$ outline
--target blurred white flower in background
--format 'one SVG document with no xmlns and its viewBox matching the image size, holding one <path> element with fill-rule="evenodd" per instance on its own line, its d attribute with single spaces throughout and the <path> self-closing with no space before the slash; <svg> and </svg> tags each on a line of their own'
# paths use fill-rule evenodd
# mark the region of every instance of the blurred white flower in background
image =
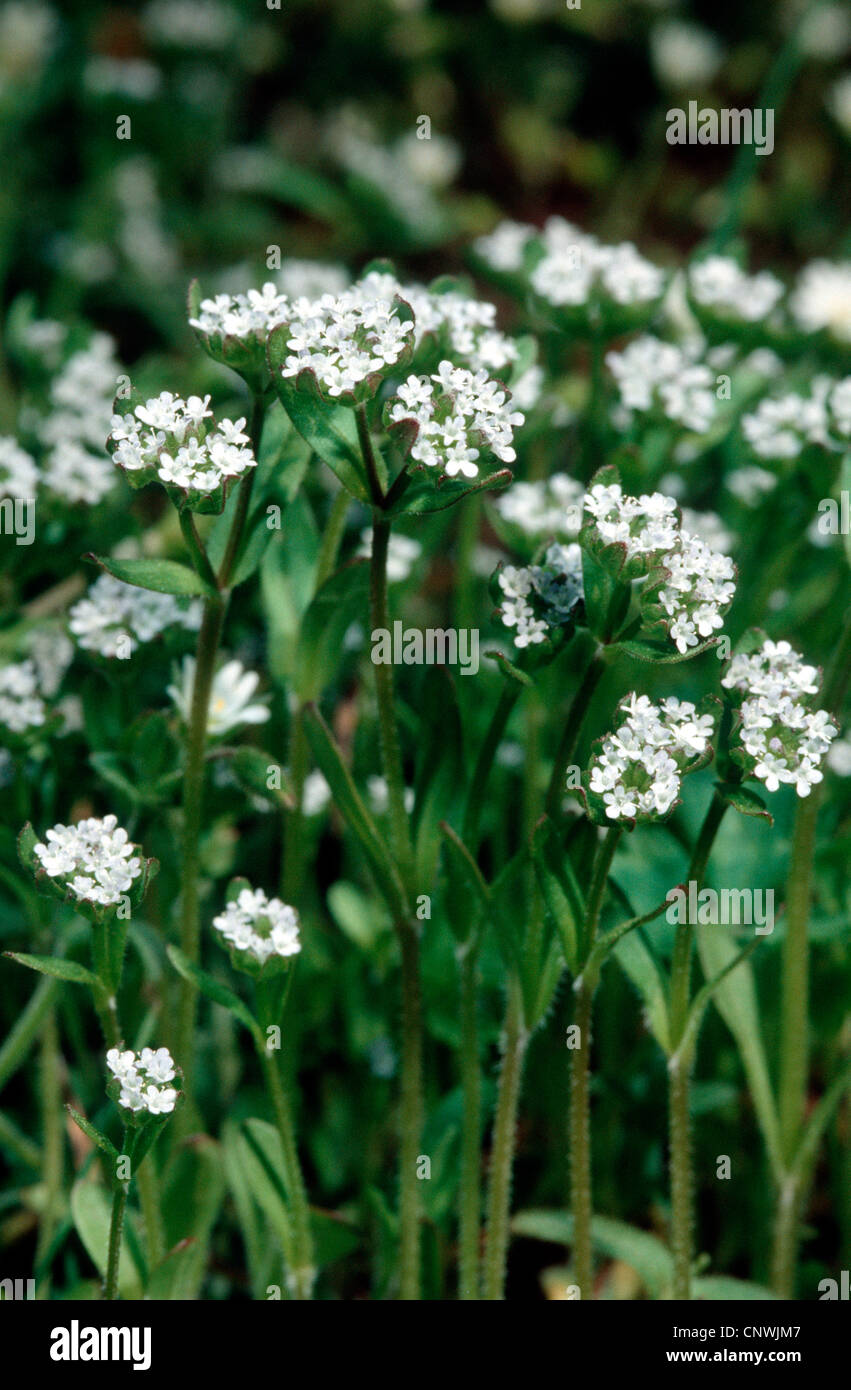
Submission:
<svg viewBox="0 0 851 1390">
<path fill-rule="evenodd" d="M 724 58 L 724 48 L 713 33 L 697 25 L 677 20 L 671 20 L 655 25 L 650 37 L 650 53 L 656 75 L 662 84 L 672 88 L 685 89 L 695 84 L 710 83 L 718 71 Z"/>
<path fill-rule="evenodd" d="M 214 675 L 208 711 L 207 732 L 212 737 L 223 734 L 246 724 L 259 724 L 268 720 L 271 714 L 265 704 L 259 701 L 251 703 L 259 682 L 257 673 L 246 670 L 238 660 L 234 659 L 225 663 Z M 186 656 L 183 661 L 180 676 L 180 683 L 169 685 L 167 691 L 183 720 L 188 723 L 190 717 L 196 665 L 194 657 Z"/>
</svg>

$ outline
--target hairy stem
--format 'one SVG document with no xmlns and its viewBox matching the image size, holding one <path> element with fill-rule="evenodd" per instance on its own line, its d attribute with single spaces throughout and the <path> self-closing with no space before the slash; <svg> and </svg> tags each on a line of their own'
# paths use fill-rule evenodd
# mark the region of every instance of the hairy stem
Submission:
<svg viewBox="0 0 851 1390">
<path fill-rule="evenodd" d="M 481 1081 L 479 1061 L 477 993 L 477 951 L 471 942 L 461 949 L 459 966 L 461 1038 L 461 1075 L 463 1106 L 461 1146 L 459 1264 L 459 1298 L 463 1301 L 477 1301 L 479 1296 L 479 1260 L 481 1205 Z"/>
<path fill-rule="evenodd" d="M 109 1232 L 107 1264 L 103 1295 L 105 1300 L 113 1301 L 118 1298 L 119 1265 L 123 1227 L 129 1188 L 129 1184 L 121 1183 L 114 1190 Z M 123 1154 L 128 1152 L 128 1131 L 125 1129 L 119 1151 Z"/>
<path fill-rule="evenodd" d="M 520 683 L 512 680 L 506 680 L 479 751 L 465 809 L 462 838 L 472 854 L 476 855 L 480 819 L 488 781 L 497 749 L 505 730 L 509 718 L 522 690 Z"/>
<path fill-rule="evenodd" d="M 402 1057 L 401 1072 L 399 1201 L 400 1205 L 400 1299 L 408 1301 L 420 1298 L 419 1200 L 417 1168 L 422 1124 L 423 1047 L 419 968 L 419 945 L 415 929 L 409 922 L 399 928 L 402 965 Z"/>
<path fill-rule="evenodd" d="M 309 1209 L 304 1181 L 298 1154 L 291 1108 L 277 1058 L 274 1053 L 264 1048 L 258 1050 L 263 1067 L 282 1147 L 286 1176 L 285 1180 L 292 1221 L 292 1251 L 293 1263 L 288 1272 L 290 1291 L 293 1298 L 300 1301 L 311 1300 L 316 1275 Z"/>
<path fill-rule="evenodd" d="M 582 983 L 578 990 L 574 1024 L 578 1030 L 578 1044 L 571 1053 L 570 1084 L 570 1164 L 571 1208 L 573 1219 L 573 1252 L 574 1276 L 580 1291 L 580 1298 L 589 1299 L 593 1297 L 592 1214 L 593 1210 L 590 1111 L 590 1060 L 593 990 L 590 984 Z"/>
<path fill-rule="evenodd" d="M 571 705 L 557 751 L 546 798 L 546 813 L 552 817 L 557 813 L 565 790 L 566 771 L 575 752 L 585 717 L 592 697 L 605 669 L 602 653 L 599 648 L 591 657 L 586 666 Z"/>
<path fill-rule="evenodd" d="M 673 1298 L 687 1300 L 691 1298 L 692 1231 L 692 1172 L 691 1168 L 688 1064 L 685 1058 L 677 1058 L 669 1071 L 669 1149 L 671 1217 L 671 1243 L 674 1269 L 673 1282 Z"/>
<path fill-rule="evenodd" d="M 482 1296 L 486 1301 L 503 1301 L 508 1248 L 512 1176 L 516 1139 L 517 1115 L 523 1067 L 528 1039 L 523 1023 L 519 983 L 514 978 L 510 982 L 503 1038 L 503 1048 L 489 1170 L 487 1231 L 484 1263 Z"/>
</svg>

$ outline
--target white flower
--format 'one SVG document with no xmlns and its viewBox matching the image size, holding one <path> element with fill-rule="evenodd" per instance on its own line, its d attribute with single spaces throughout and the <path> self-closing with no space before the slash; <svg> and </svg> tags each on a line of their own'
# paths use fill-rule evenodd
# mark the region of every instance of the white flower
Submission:
<svg viewBox="0 0 851 1390">
<path fill-rule="evenodd" d="M 263 702 L 250 703 L 259 683 L 259 675 L 246 670 L 238 660 L 229 660 L 214 675 L 208 710 L 207 731 L 211 738 L 223 734 L 244 724 L 259 724 L 269 719 L 269 710 Z M 167 691 L 185 722 L 189 722 L 195 677 L 195 658 L 186 655 L 183 661 L 179 685 L 169 685 Z"/>
<path fill-rule="evenodd" d="M 326 294 L 339 295 L 351 284 L 351 276 L 344 266 L 320 261 L 295 258 L 286 258 L 282 263 L 277 276 L 277 283 L 282 295 L 291 300 L 302 298 L 317 299 Z"/>
<path fill-rule="evenodd" d="M 584 491 L 583 485 L 566 474 L 556 473 L 547 479 L 532 482 L 516 481 L 497 498 L 494 504 L 501 517 L 531 536 L 551 534 L 567 540 L 576 540 L 581 526 Z"/>
<path fill-rule="evenodd" d="M 469 479 L 477 476 L 480 451 L 492 454 L 503 463 L 512 462 L 516 456 L 513 446 L 513 430 L 524 423 L 523 413 L 511 411 L 508 392 L 490 378 L 484 369 L 474 372 L 445 360 L 430 378 L 410 376 L 384 409 L 390 424 L 414 423 L 418 426 L 416 439 L 410 454 L 416 462 L 441 469 L 450 477 L 460 474 Z"/>
<path fill-rule="evenodd" d="M 532 226 L 507 220 L 502 222 L 490 233 L 475 240 L 473 244 L 473 251 L 495 270 L 503 272 L 514 272 L 520 270 L 523 265 L 525 251 L 530 242 L 537 234 L 537 229 Z"/>
<path fill-rule="evenodd" d="M 610 485 L 594 484 L 585 498 L 585 509 L 593 518 L 596 531 L 605 543 L 618 543 L 624 546 L 627 559 L 642 558 L 648 569 L 660 564 L 669 572 L 656 598 L 667 616 L 669 636 L 683 655 L 723 626 L 723 617 L 735 594 L 735 568 L 730 557 L 712 549 L 696 536 L 683 528 L 677 520 L 675 500 L 660 493 L 646 494 L 636 498 L 624 494 L 619 484 Z"/>
<path fill-rule="evenodd" d="M 372 775 L 367 780 L 367 793 L 371 809 L 375 815 L 385 814 L 389 809 L 389 792 L 386 781 L 382 776 Z M 405 788 L 403 794 L 405 810 L 410 814 L 414 808 L 415 793 L 413 788 Z"/>
<path fill-rule="evenodd" d="M 773 460 L 795 459 L 810 444 L 830 447 L 828 420 L 828 394 L 832 383 L 827 377 L 819 376 L 812 379 L 810 395 L 806 397 L 792 393 L 776 399 L 766 398 L 761 400 L 754 411 L 744 416 L 742 422 L 742 433 L 756 455 Z"/>
<path fill-rule="evenodd" d="M 656 410 L 675 422 L 698 434 L 704 434 L 712 425 L 718 404 L 715 373 L 708 365 L 697 360 L 699 346 L 691 343 L 681 347 L 644 334 L 632 342 L 621 352 L 608 352 L 605 363 L 613 373 L 619 390 L 624 423 L 629 424 L 633 414 Z"/>
<path fill-rule="evenodd" d="M 377 379 L 410 354 L 413 345 L 414 323 L 408 318 L 403 318 L 393 295 L 380 294 L 370 282 L 358 282 L 338 295 L 324 294 L 317 300 L 298 299 L 291 304 L 287 328 L 290 352 L 281 371 L 283 377 L 296 377 L 305 369 L 313 372 L 321 390 L 333 399 L 343 396 L 360 399 Z"/>
<path fill-rule="evenodd" d="M 846 737 L 834 739 L 826 755 L 825 761 L 834 773 L 841 777 L 851 776 L 851 738 Z"/>
<path fill-rule="evenodd" d="M 273 956 L 287 958 L 300 952 L 299 919 L 295 909 L 274 897 L 269 899 L 262 890 L 243 888 L 235 900 L 229 901 L 224 912 L 213 918 L 213 926 L 232 947 L 245 952 L 262 965 Z"/>
<path fill-rule="evenodd" d="M 238 25 L 238 14 L 232 7 L 215 0 L 208 0 L 200 7 L 192 0 L 151 0 L 142 13 L 143 26 L 153 39 L 164 44 L 189 50 L 193 55 L 198 48 L 211 50 L 225 48 L 234 36 Z"/>
<path fill-rule="evenodd" d="M 800 327 L 809 332 L 826 331 L 842 344 L 851 343 L 851 261 L 835 262 L 819 259 L 809 263 L 800 273 L 789 302 L 791 313 Z"/>
<path fill-rule="evenodd" d="M 312 817 L 320 814 L 325 810 L 331 799 L 331 789 L 326 779 L 320 770 L 314 769 L 304 779 L 302 795 L 302 811 L 305 816 Z"/>
<path fill-rule="evenodd" d="M 146 1047 L 138 1054 L 131 1050 L 121 1051 L 114 1047 L 107 1052 L 106 1061 L 108 1069 L 120 1084 L 118 1104 L 125 1109 L 135 1112 L 145 1112 L 153 1115 L 168 1114 L 174 1111 L 179 1092 L 171 1083 L 178 1076 L 169 1050 L 163 1047 L 156 1050 Z"/>
<path fill-rule="evenodd" d="M 782 783 L 794 785 L 799 796 L 804 796 L 824 777 L 819 767 L 838 731 L 826 710 L 810 710 L 809 697 L 818 692 L 818 670 L 809 664 L 788 643 L 765 640 L 759 650 L 752 654 L 738 653 L 732 657 L 722 681 L 722 686 L 742 696 L 738 737 L 744 751 L 746 770 L 764 782 L 767 790 L 774 793 Z"/>
<path fill-rule="evenodd" d="M 141 589 L 104 574 L 91 586 L 85 598 L 78 601 L 69 611 L 69 628 L 82 649 L 96 652 L 105 657 L 128 656 L 143 642 L 151 641 L 170 626 L 178 625 L 194 631 L 200 626 L 201 610 L 198 601 L 183 606 L 174 596 Z"/>
<path fill-rule="evenodd" d="M 132 413 L 112 416 L 110 440 L 114 462 L 130 475 L 148 469 L 162 482 L 198 496 L 209 495 L 257 465 L 244 430 L 246 419 L 213 421 L 208 396 L 184 399 L 163 391 L 159 396 L 136 406 Z"/>
<path fill-rule="evenodd" d="M 688 276 L 689 286 L 694 300 L 701 305 L 715 310 L 725 317 L 750 323 L 766 320 L 775 308 L 783 293 L 783 283 L 768 271 L 749 276 L 732 257 L 712 255 L 691 265 Z"/>
<path fill-rule="evenodd" d="M 826 101 L 828 108 L 845 134 L 851 136 L 851 72 L 846 72 L 833 83 L 829 91 Z"/>
<path fill-rule="evenodd" d="M 206 335 L 231 336 L 245 341 L 250 339 L 263 343 L 272 327 L 286 320 L 289 306 L 288 296 L 280 292 L 274 284 L 267 282 L 260 291 L 251 288 L 246 294 L 221 294 L 201 301 L 197 316 L 189 319 L 190 325 Z"/>
<path fill-rule="evenodd" d="M 31 499 L 35 497 L 39 476 L 38 470 L 33 459 L 27 452 L 20 448 L 14 438 L 4 435 L 0 440 L 0 497 L 10 497 L 14 499 Z"/>
<path fill-rule="evenodd" d="M 70 827 L 59 823 L 46 832 L 45 841 L 35 845 L 34 852 L 46 874 L 53 879 L 60 880 L 77 898 L 99 905 L 113 905 L 119 902 L 142 872 L 142 861 L 134 852 L 135 848 L 124 829 L 118 826 L 115 814 L 101 818 L 87 818 Z"/>
<path fill-rule="evenodd" d="M 0 668 L 0 725 L 14 734 L 21 734 L 30 729 L 39 727 L 45 723 L 46 709 L 40 687 L 37 670 L 33 660 L 29 659 L 22 662 L 10 664 Z"/>
<path fill-rule="evenodd" d="M 632 692 L 617 707 L 623 717 L 615 731 L 604 738 L 589 767 L 588 784 L 590 792 L 602 798 L 607 819 L 650 819 L 667 814 L 679 795 L 682 775 L 692 770 L 697 759 L 706 753 L 714 728 L 712 715 L 699 715 L 694 704 L 671 697 L 655 705 L 646 697 Z"/>
<path fill-rule="evenodd" d="M 713 33 L 697 25 L 677 20 L 656 24 L 650 34 L 650 49 L 653 65 L 660 82 L 667 86 L 683 90 L 711 82 L 723 60 L 724 49 Z"/>
</svg>

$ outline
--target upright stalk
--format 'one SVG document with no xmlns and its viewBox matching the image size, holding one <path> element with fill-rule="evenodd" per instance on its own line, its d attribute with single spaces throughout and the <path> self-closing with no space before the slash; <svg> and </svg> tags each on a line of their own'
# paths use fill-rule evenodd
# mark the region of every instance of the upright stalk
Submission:
<svg viewBox="0 0 851 1390">
<path fill-rule="evenodd" d="M 590 1092 L 591 1029 L 594 982 L 581 975 L 576 982 L 576 1005 L 574 1024 L 578 1031 L 578 1046 L 571 1051 L 570 1084 L 570 1165 L 571 1207 L 573 1219 L 573 1257 L 576 1282 L 580 1290 L 580 1298 L 589 1299 L 593 1296 L 592 1218 L 593 1210 Z M 598 847 L 582 931 L 583 958 L 587 960 L 596 938 L 601 908 L 610 869 L 622 832 L 622 827 L 612 826 Z"/>
<path fill-rule="evenodd" d="M 523 1067 L 529 1037 L 524 1027 L 519 982 L 510 977 L 503 1037 L 503 1054 L 495 1116 L 489 1175 L 487 1232 L 484 1262 L 482 1298 L 491 1301 L 503 1301 L 508 1245 L 511 1190 L 516 1137 L 517 1115 Z"/>
<path fill-rule="evenodd" d="M 590 658 L 583 672 L 582 678 L 571 705 L 556 755 L 546 799 L 546 813 L 552 817 L 557 813 L 565 790 L 566 771 L 575 752 L 585 717 L 592 697 L 605 669 L 602 650 L 598 648 Z"/>
<path fill-rule="evenodd" d="M 459 950 L 462 1104 L 461 1168 L 459 1190 L 459 1298 L 463 1301 L 477 1301 L 479 1296 L 479 1260 L 481 1201 L 481 1080 L 479 1060 L 477 996 L 477 943 L 469 939 Z"/>
<path fill-rule="evenodd" d="M 107 1266 L 103 1295 L 105 1300 L 114 1301 L 118 1296 L 119 1267 L 122 1236 L 129 1184 L 121 1183 L 114 1190 L 109 1232 Z M 128 1130 L 125 1128 L 119 1152 L 123 1154 L 128 1153 Z"/>
<path fill-rule="evenodd" d="M 316 1276 L 308 1201 L 296 1143 L 294 1126 L 289 1101 L 278 1062 L 274 1054 L 263 1048 L 259 1052 L 274 1110 L 276 1123 L 282 1146 L 290 1210 L 292 1214 L 292 1245 L 293 1265 L 288 1272 L 290 1291 L 297 1301 L 311 1300 Z"/>
<path fill-rule="evenodd" d="M 63 1137 L 59 1035 L 55 1011 L 51 1009 L 45 1022 L 40 1045 L 40 1101 L 42 1121 L 42 1176 L 45 1188 L 44 1205 L 39 1225 L 35 1267 L 40 1269 L 48 1253 L 55 1229 L 61 1199 L 63 1175 Z M 47 1287 L 50 1272 L 46 1270 L 42 1291 Z"/>
<path fill-rule="evenodd" d="M 416 927 L 410 918 L 395 923 L 401 954 L 402 994 L 402 1041 L 399 1156 L 400 1298 L 408 1301 L 420 1298 L 419 1205 L 417 1166 L 422 1123 L 423 1047 L 419 973 L 419 946 Z M 381 755 L 389 802 L 391 843 L 409 905 L 416 892 L 414 859 L 407 812 L 405 807 L 403 767 L 396 719 L 393 669 L 391 664 L 376 663 L 375 669 Z M 391 522 L 381 511 L 386 502 L 364 407 L 356 409 L 358 434 L 373 502 L 373 516 L 370 570 L 370 605 L 372 629 L 389 629 L 387 582 L 387 561 Z"/>
<path fill-rule="evenodd" d="M 673 1298 L 687 1300 L 691 1298 L 692 1233 L 692 1198 L 693 1184 L 690 1130 L 690 1077 L 692 1057 L 680 1054 L 680 1046 L 688 1015 L 691 990 L 691 963 L 694 933 L 694 925 L 684 921 L 677 926 L 672 960 L 670 999 L 671 1043 L 672 1050 L 668 1065 L 669 1165 L 671 1204 L 671 1243 L 674 1267 Z M 696 882 L 699 888 L 705 874 L 710 852 L 728 804 L 715 792 L 695 846 L 688 871 L 688 879 Z"/>
<path fill-rule="evenodd" d="M 199 844 L 202 824 L 203 794 L 209 703 L 230 585 L 238 556 L 250 505 L 254 469 L 239 484 L 235 511 L 222 562 L 216 580 L 217 592 L 205 600 L 198 638 L 190 714 L 187 732 L 183 787 L 182 876 L 180 943 L 182 951 L 191 962 L 197 963 L 200 943 L 199 894 Z M 177 1028 L 177 1057 L 188 1080 L 192 1057 L 198 989 L 190 979 L 182 979 Z M 263 396 L 255 395 L 252 402 L 250 432 L 254 456 L 258 459 L 265 411 Z"/>
</svg>

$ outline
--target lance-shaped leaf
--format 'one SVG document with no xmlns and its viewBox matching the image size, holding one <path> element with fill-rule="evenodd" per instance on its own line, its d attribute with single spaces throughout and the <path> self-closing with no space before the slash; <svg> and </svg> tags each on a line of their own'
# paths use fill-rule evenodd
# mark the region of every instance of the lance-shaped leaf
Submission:
<svg viewBox="0 0 851 1390">
<path fill-rule="evenodd" d="M 570 858 L 562 843 L 554 824 L 549 818 L 543 818 L 535 827 L 532 843 L 533 861 L 538 882 L 545 905 L 560 938 L 566 962 L 574 977 L 581 965 L 580 954 L 582 947 L 582 926 L 585 914 L 585 900 Z"/>
<path fill-rule="evenodd" d="M 294 690 L 302 702 L 314 702 L 331 682 L 338 668 L 344 636 L 353 622 L 367 622 L 369 598 L 369 563 L 364 560 L 357 560 L 333 574 L 320 588 L 312 600 L 301 622 L 296 659 L 291 679 Z"/>
<path fill-rule="evenodd" d="M 87 554 L 84 558 L 120 581 L 148 590 L 183 597 L 216 597 L 216 591 L 200 577 L 196 571 L 181 563 L 159 558 L 119 559 L 91 554 Z"/>
<path fill-rule="evenodd" d="M 195 985 L 208 999 L 226 1009 L 251 1033 L 258 1048 L 262 1049 L 265 1045 L 265 1040 L 259 1024 L 243 1001 L 230 989 L 189 960 L 181 950 L 173 945 L 169 945 L 166 950 L 170 961 L 181 976 Z"/>
</svg>

